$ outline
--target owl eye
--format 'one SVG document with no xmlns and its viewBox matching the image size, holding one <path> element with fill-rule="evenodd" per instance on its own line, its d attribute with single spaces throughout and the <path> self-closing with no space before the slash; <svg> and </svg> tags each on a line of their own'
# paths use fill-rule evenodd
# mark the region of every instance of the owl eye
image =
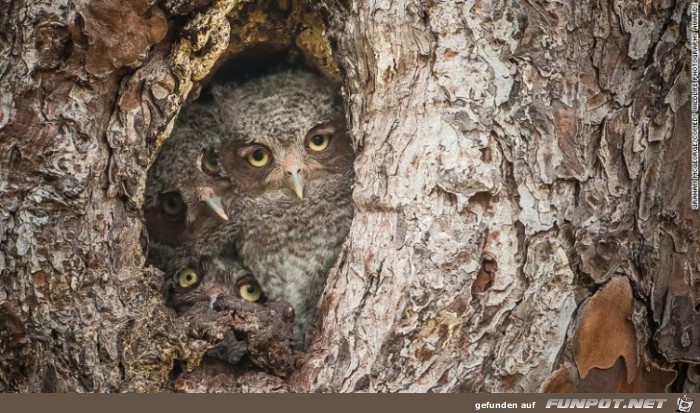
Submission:
<svg viewBox="0 0 700 413">
<path fill-rule="evenodd" d="M 256 168 L 260 168 L 265 166 L 269 163 L 270 159 L 270 155 L 264 148 L 259 148 L 248 154 L 246 158 L 249 163 Z"/>
<path fill-rule="evenodd" d="M 175 192 L 169 192 L 161 196 L 160 202 L 163 212 L 169 215 L 178 215 L 184 210 L 185 206 L 179 193 Z"/>
<path fill-rule="evenodd" d="M 207 149 L 202 153 L 201 162 L 201 167 L 204 172 L 210 175 L 219 175 L 221 172 L 221 166 L 218 153 L 212 149 Z"/>
<path fill-rule="evenodd" d="M 192 286 L 199 282 L 199 276 L 196 270 L 189 268 L 185 268 L 177 273 L 176 278 L 178 285 L 182 288 L 187 288 Z"/>
<path fill-rule="evenodd" d="M 239 293 L 242 298 L 248 301 L 252 302 L 256 302 L 260 300 L 262 296 L 262 292 L 260 287 L 255 281 L 250 281 L 243 284 L 239 287 Z"/>
<path fill-rule="evenodd" d="M 321 135 L 317 134 L 312 136 L 307 142 L 307 147 L 313 151 L 319 152 L 325 150 L 328 146 L 330 142 L 330 137 L 326 135 Z"/>
</svg>

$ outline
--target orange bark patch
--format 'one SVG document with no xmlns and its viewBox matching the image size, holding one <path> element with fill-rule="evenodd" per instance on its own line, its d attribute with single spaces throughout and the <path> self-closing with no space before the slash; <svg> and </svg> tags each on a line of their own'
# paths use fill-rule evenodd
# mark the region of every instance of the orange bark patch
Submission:
<svg viewBox="0 0 700 413">
<path fill-rule="evenodd" d="M 472 293 L 478 293 L 486 291 L 493 285 L 498 265 L 495 258 L 492 254 L 485 253 L 482 259 L 481 266 L 474 283 L 472 287 Z"/>
<path fill-rule="evenodd" d="M 576 389 L 576 380 L 569 371 L 567 367 L 563 364 L 549 376 L 541 386 L 541 392 L 546 393 L 573 393 Z"/>
<path fill-rule="evenodd" d="M 46 276 L 47 274 L 43 271 L 42 270 L 32 273 L 32 279 L 36 287 L 41 287 L 45 286 L 46 282 Z"/>
<path fill-rule="evenodd" d="M 577 385 L 576 392 L 586 392 L 599 393 L 603 392 L 630 393 L 658 393 L 667 392 L 666 387 L 672 383 L 675 379 L 676 375 L 675 371 L 663 368 L 646 361 L 646 356 L 644 362 L 640 364 L 639 368 L 633 372 L 633 377 L 628 377 L 623 359 L 619 358 L 611 368 L 605 370 L 593 369 L 588 376 Z"/>
<path fill-rule="evenodd" d="M 634 326 L 631 320 L 634 307 L 631 288 L 627 279 L 623 277 L 616 277 L 592 296 L 581 316 L 575 340 L 574 358 L 581 378 L 586 378 L 591 369 L 596 368 L 606 369 L 612 367 L 620 356 L 624 358 L 628 378 L 633 378 L 638 367 L 638 357 L 637 340 Z"/>
<path fill-rule="evenodd" d="M 621 357 L 618 357 L 614 364 L 610 368 L 602 370 L 597 368 L 593 368 L 585 379 L 580 380 L 576 388 L 576 392 L 589 393 L 616 392 L 620 384 L 621 383 L 626 382 L 625 363 Z"/>
<path fill-rule="evenodd" d="M 649 393 L 658 393 L 667 392 L 666 387 L 672 383 L 676 377 L 676 372 L 671 370 L 660 367 L 646 361 L 645 365 L 641 365 L 632 380 L 620 380 L 618 387 L 615 391 L 620 392 Z"/>
</svg>

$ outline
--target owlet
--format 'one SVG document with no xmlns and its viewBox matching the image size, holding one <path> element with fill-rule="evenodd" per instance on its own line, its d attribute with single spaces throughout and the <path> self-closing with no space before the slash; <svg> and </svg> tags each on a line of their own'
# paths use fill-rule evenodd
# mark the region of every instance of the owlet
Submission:
<svg viewBox="0 0 700 413">
<path fill-rule="evenodd" d="M 223 86 L 213 90 L 224 133 L 218 154 L 223 176 L 230 180 L 231 190 L 221 192 L 225 210 L 235 212 L 232 238 L 244 266 L 249 269 L 271 299 L 282 298 L 291 304 L 296 314 L 294 331 L 297 348 L 303 348 L 306 333 L 315 318 L 316 308 L 328 274 L 348 233 L 353 217 L 352 187 L 354 178 L 354 153 L 345 125 L 345 118 L 340 97 L 328 83 L 314 74 L 298 71 L 284 71 L 258 78 L 238 86 Z"/>
<path fill-rule="evenodd" d="M 150 240 L 149 249 L 149 261 L 164 271 L 172 271 L 172 260 L 182 256 L 186 257 L 209 253 L 216 254 L 227 240 L 228 233 L 221 228 L 229 219 L 223 208 L 219 194 L 230 190 L 230 183 L 218 177 L 221 167 L 217 162 L 218 157 L 215 153 L 221 138 L 220 123 L 207 105 L 195 104 L 184 108 L 170 138 L 165 142 L 157 159 L 148 172 L 143 210 Z"/>
</svg>

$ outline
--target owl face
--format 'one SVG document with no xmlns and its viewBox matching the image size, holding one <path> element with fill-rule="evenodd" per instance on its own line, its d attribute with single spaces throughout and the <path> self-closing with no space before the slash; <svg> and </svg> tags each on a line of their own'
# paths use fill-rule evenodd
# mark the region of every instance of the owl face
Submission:
<svg viewBox="0 0 700 413">
<path fill-rule="evenodd" d="M 218 139 L 217 123 L 210 114 L 197 108 L 190 108 L 188 113 L 179 122 L 187 122 L 179 125 L 171 138 L 166 141 L 157 160 L 149 170 L 144 208 L 147 229 L 151 238 L 158 243 L 170 246 L 177 246 L 189 240 L 195 240 L 208 228 L 214 228 L 223 221 L 228 220 L 228 216 L 224 211 L 219 194 L 229 191 L 230 181 L 221 177 L 222 169 L 218 161 L 218 155 L 213 148 Z M 190 118 L 198 116 L 194 122 Z"/>
<path fill-rule="evenodd" d="M 246 271 L 240 265 L 236 260 L 220 257 L 203 257 L 179 268 L 170 274 L 165 284 L 164 289 L 166 304 L 181 314 L 185 312 L 195 303 L 207 302 L 213 307 L 218 299 L 225 297 L 237 297 L 248 301 L 262 304 L 266 301 L 266 297 L 263 293 L 257 281 Z"/>
<path fill-rule="evenodd" d="M 214 92 L 220 102 L 226 135 L 220 148 L 220 162 L 233 187 L 239 189 L 241 196 L 249 198 L 265 197 L 279 203 L 298 203 L 312 195 L 320 195 L 323 190 L 332 188 L 334 182 L 341 182 L 340 176 L 351 174 L 354 154 L 347 131 L 340 101 L 330 86 L 317 76 L 307 73 L 288 72 L 262 78 L 234 89 L 222 88 Z"/>
<path fill-rule="evenodd" d="M 309 127 L 308 130 L 295 131 L 296 135 L 287 140 L 273 141 L 263 139 L 253 142 L 235 140 L 224 144 L 221 151 L 223 168 L 227 171 L 233 185 L 245 195 L 252 197 L 267 193 L 283 200 L 298 202 L 302 200 L 309 191 L 318 191 L 325 181 L 333 179 L 334 175 L 346 173 L 348 164 L 352 164 L 352 146 L 341 121 L 332 121 Z"/>
</svg>

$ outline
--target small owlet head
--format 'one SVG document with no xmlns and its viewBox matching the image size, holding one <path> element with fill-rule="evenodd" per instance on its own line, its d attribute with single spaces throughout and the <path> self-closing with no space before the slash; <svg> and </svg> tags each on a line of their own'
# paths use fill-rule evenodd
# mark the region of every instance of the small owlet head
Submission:
<svg viewBox="0 0 700 413">
<path fill-rule="evenodd" d="M 225 297 L 237 297 L 252 302 L 263 303 L 267 300 L 257 281 L 234 259 L 219 257 L 203 257 L 198 260 L 194 260 L 187 265 L 181 266 L 168 276 L 164 286 L 164 294 L 167 306 L 175 309 L 180 315 L 196 303 L 207 302 L 213 307 L 218 299 Z"/>
</svg>

